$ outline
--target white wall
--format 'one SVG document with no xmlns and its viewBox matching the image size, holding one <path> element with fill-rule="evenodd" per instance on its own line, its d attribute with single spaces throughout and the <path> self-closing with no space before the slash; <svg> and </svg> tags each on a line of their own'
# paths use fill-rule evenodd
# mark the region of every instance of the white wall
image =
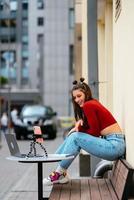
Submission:
<svg viewBox="0 0 134 200">
<path fill-rule="evenodd" d="M 88 52 L 87 47 L 88 49 L 87 44 L 88 44 L 87 39 L 87 0 L 83 0 L 82 3 L 82 75 L 85 79 L 87 83 L 88 81 L 88 60 L 87 56 Z"/>
<path fill-rule="evenodd" d="M 126 143 L 127 147 L 126 152 L 126 158 L 129 163 L 134 167 L 134 157 L 132 152 L 134 151 L 134 135 L 133 131 L 134 115 L 134 94 L 133 90 L 134 70 L 134 61 L 133 57 L 134 47 L 134 14 L 133 10 L 134 6 L 134 1 L 130 0 L 121 0 L 121 11 L 119 16 L 117 20 L 115 20 L 115 0 L 113 0 L 113 9 L 111 4 L 110 6 L 109 0 L 103 0 L 103 9 L 102 6 L 100 11 L 99 9 L 99 13 L 104 14 L 98 16 L 103 16 L 98 21 L 98 45 L 99 67 L 99 98 L 101 102 L 107 106 L 114 115 L 124 132 L 126 137 Z"/>
<path fill-rule="evenodd" d="M 134 45 L 134 14 L 133 10 L 134 6 L 134 1 L 130 0 L 122 0 L 122 9 L 119 17 L 117 21 L 115 23 L 115 19 L 113 16 L 113 86 L 113 92 L 114 91 L 113 95 L 114 103 L 113 101 L 114 108 L 114 112 L 124 130 L 126 137 L 127 150 L 126 153 L 128 162 L 133 166 L 134 166 L 134 157 L 132 152 L 134 151 L 134 130 L 133 126 L 134 120 L 134 94 L 133 90 L 134 80 Z M 115 6 L 114 3 L 113 1 L 113 6 Z"/>
<path fill-rule="evenodd" d="M 103 105 L 107 106 L 107 80 L 106 73 L 105 56 L 105 26 L 103 22 L 104 21 L 99 20 L 98 23 L 98 69 L 99 75 L 98 73 L 99 81 L 99 99 Z"/>
<path fill-rule="evenodd" d="M 104 12 L 104 14 L 99 14 L 98 23 L 98 62 L 99 80 L 99 99 L 112 113 L 113 109 L 113 46 L 112 48 L 113 43 L 113 39 L 112 26 L 113 28 L 112 19 L 112 3 L 109 3 L 109 0 L 107 3 L 103 4 L 104 10 L 103 8 L 101 12 L 99 9 L 99 13 Z"/>
</svg>

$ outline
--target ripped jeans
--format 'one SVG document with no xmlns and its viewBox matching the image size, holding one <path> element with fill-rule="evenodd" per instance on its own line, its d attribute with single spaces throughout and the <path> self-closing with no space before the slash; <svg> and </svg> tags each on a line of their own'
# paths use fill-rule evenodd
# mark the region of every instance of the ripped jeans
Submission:
<svg viewBox="0 0 134 200">
<path fill-rule="evenodd" d="M 113 133 L 103 137 L 104 138 L 98 137 L 96 137 L 85 133 L 79 132 L 74 132 L 66 138 L 64 142 L 60 145 L 56 152 L 56 154 L 69 154 L 74 155 L 74 158 L 73 159 L 63 160 L 59 162 L 59 164 L 62 168 L 67 169 L 70 165 L 74 159 L 79 153 L 81 149 L 82 149 L 89 153 L 90 154 L 103 159 L 112 161 L 117 159 L 123 156 L 125 153 L 126 146 L 125 141 L 125 137 L 123 134 Z"/>
</svg>

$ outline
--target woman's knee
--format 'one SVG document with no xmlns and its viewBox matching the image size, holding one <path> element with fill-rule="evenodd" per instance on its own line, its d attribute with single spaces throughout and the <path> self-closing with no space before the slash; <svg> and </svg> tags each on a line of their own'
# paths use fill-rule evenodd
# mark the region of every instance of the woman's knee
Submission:
<svg viewBox="0 0 134 200">
<path fill-rule="evenodd" d="M 69 137 L 69 139 L 74 140 L 75 140 L 79 137 L 79 133 L 77 132 L 73 132 Z"/>
<path fill-rule="evenodd" d="M 69 143 L 73 143 L 77 146 L 80 146 L 80 142 L 84 140 L 82 139 L 85 139 L 86 134 L 79 132 L 74 132 L 69 136 L 68 140 L 69 138 Z"/>
</svg>

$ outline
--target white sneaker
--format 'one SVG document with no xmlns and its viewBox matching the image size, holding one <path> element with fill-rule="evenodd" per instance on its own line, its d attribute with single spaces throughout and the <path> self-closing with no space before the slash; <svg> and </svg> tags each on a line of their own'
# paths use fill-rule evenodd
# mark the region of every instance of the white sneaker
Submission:
<svg viewBox="0 0 134 200">
<path fill-rule="evenodd" d="M 44 178 L 43 180 L 43 184 L 48 186 L 58 183 L 62 184 L 67 183 L 69 182 L 69 178 L 66 172 L 63 172 L 62 174 L 58 172 L 55 172 L 55 171 L 51 173 L 48 178 Z"/>
</svg>

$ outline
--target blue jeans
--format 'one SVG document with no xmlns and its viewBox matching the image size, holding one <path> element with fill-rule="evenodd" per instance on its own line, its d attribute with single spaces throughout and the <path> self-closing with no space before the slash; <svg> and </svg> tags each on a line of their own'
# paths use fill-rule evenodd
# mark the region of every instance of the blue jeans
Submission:
<svg viewBox="0 0 134 200">
<path fill-rule="evenodd" d="M 115 133 L 110 134 L 102 138 L 103 137 L 96 137 L 85 133 L 79 132 L 74 132 L 65 139 L 65 140 L 56 151 L 57 154 L 69 154 L 74 155 L 74 158 L 78 155 L 81 149 L 82 149 L 89 153 L 90 154 L 103 159 L 112 161 L 117 159 L 124 155 L 125 153 L 126 146 L 125 143 L 125 138 L 123 134 L 119 134 Z M 74 159 L 69 159 L 67 160 L 63 160 L 59 163 L 62 168 L 67 169 L 70 165 Z"/>
</svg>

